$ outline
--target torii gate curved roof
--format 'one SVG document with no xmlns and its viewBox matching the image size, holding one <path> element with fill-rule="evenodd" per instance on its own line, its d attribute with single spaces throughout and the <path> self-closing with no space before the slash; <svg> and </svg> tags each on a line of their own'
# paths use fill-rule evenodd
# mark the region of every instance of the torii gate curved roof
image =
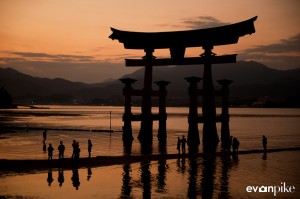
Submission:
<svg viewBox="0 0 300 199">
<path fill-rule="evenodd" d="M 162 32 L 138 32 L 124 31 L 111 28 L 113 33 L 108 37 L 112 39 L 117 39 L 121 43 L 123 43 L 126 49 L 153 49 L 174 48 L 197 47 L 213 46 L 222 45 L 233 44 L 238 42 L 239 37 L 249 34 L 255 33 L 254 20 L 256 22 L 257 16 L 253 17 L 253 18 L 237 23 L 223 26 L 205 29 L 188 30 L 184 31 Z"/>
</svg>

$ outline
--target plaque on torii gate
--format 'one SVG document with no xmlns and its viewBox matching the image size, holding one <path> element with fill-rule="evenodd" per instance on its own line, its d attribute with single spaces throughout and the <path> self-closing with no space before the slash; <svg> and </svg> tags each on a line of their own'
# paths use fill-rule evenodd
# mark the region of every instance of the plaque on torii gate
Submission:
<svg viewBox="0 0 300 199">
<path fill-rule="evenodd" d="M 236 54 L 229 55 L 217 56 L 212 52 L 213 47 L 223 45 L 234 44 L 238 42 L 239 38 L 245 35 L 255 33 L 254 21 L 257 19 L 257 16 L 247 20 L 233 24 L 212 28 L 192 30 L 167 32 L 138 32 L 124 31 L 111 28 L 112 33 L 108 38 L 115 39 L 124 44 L 125 49 L 141 49 L 145 51 L 146 55 L 141 59 L 126 59 L 126 66 L 145 66 L 144 85 L 142 100 L 142 114 L 141 129 L 139 134 L 139 138 L 142 144 L 152 143 L 152 129 L 153 123 L 151 110 L 152 72 L 152 66 L 179 65 L 195 65 L 204 64 L 203 81 L 203 102 L 202 106 L 203 118 L 203 144 L 207 146 L 216 146 L 219 140 L 216 128 L 216 113 L 214 87 L 212 77 L 211 65 L 223 63 L 236 63 Z M 199 57 L 191 57 L 185 58 L 185 49 L 189 47 L 202 47 L 205 52 Z M 155 49 L 170 49 L 171 58 L 167 59 L 158 59 L 152 55 Z"/>
</svg>

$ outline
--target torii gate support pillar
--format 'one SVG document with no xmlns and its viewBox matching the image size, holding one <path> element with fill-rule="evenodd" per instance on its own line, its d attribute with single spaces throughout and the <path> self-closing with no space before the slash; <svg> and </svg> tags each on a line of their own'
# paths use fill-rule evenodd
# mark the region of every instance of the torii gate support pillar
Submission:
<svg viewBox="0 0 300 199">
<path fill-rule="evenodd" d="M 132 127 L 131 123 L 132 119 L 131 104 L 131 97 L 133 89 L 131 86 L 136 80 L 129 78 L 123 78 L 125 79 L 120 79 L 121 82 L 125 84 L 125 86 L 123 89 L 123 94 L 125 97 L 125 102 L 123 118 L 124 123 L 123 130 L 122 138 L 123 142 L 124 150 L 126 154 L 130 154 L 131 153 L 131 149 L 133 138 L 134 140 L 132 133 Z"/>
<path fill-rule="evenodd" d="M 158 82 L 154 82 L 159 86 L 158 94 L 159 98 L 159 112 L 158 116 L 159 124 L 158 135 L 157 135 L 161 152 L 164 152 L 164 150 L 166 146 L 167 133 L 166 132 L 166 122 L 167 118 L 166 107 L 166 99 L 167 93 L 166 86 L 171 82 L 165 81 L 156 81 Z"/>
<path fill-rule="evenodd" d="M 189 153 L 197 153 L 198 151 L 198 147 L 200 143 L 200 140 L 198 128 L 198 90 L 197 83 L 201 81 L 202 78 L 196 77 L 192 76 L 194 77 L 189 77 L 185 78 L 190 84 L 188 92 L 189 94 L 189 110 L 188 121 L 189 125 L 188 130 L 188 136 L 187 141 L 189 149 Z"/>
<path fill-rule="evenodd" d="M 229 120 L 229 85 L 234 81 L 230 80 L 224 79 L 222 80 L 218 80 L 217 82 L 222 85 L 221 91 L 222 95 L 222 104 L 221 123 L 221 144 L 222 148 L 228 148 L 228 145 L 230 137 Z"/>
</svg>

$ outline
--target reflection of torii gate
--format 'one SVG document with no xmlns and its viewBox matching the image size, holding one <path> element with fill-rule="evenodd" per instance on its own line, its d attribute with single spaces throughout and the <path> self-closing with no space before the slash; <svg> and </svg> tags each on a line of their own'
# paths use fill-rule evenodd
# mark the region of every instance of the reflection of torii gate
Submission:
<svg viewBox="0 0 300 199">
<path fill-rule="evenodd" d="M 125 146 L 131 145 L 132 136 L 131 127 L 131 121 L 137 120 L 141 120 L 141 127 L 139 135 L 139 139 L 143 147 L 152 146 L 152 136 L 153 122 L 154 118 L 151 111 L 151 96 L 154 96 L 152 88 L 152 66 L 179 65 L 193 65 L 204 64 L 203 83 L 203 89 L 200 94 L 204 97 L 202 107 L 203 117 L 199 119 L 197 111 L 197 104 L 193 109 L 190 103 L 189 123 L 189 132 L 188 139 L 189 149 L 196 151 L 200 142 L 197 122 L 203 122 L 203 140 L 204 148 L 208 148 L 215 147 L 219 140 L 216 128 L 217 116 L 216 118 L 215 93 L 212 77 L 211 64 L 228 63 L 232 63 L 236 62 L 236 55 L 229 55 L 217 56 L 212 52 L 213 46 L 233 44 L 238 42 L 239 37 L 255 32 L 254 21 L 258 18 L 255 17 L 248 20 L 234 24 L 213 28 L 186 31 L 164 32 L 151 32 L 153 33 L 123 31 L 111 28 L 113 33 L 108 38 L 120 40 L 126 49 L 143 49 L 146 54 L 142 59 L 126 59 L 126 66 L 145 66 L 144 83 L 144 88 L 140 91 L 135 91 L 130 87 L 134 80 L 130 79 L 123 79 L 122 81 L 125 85 L 124 94 L 127 98 L 123 120 L 124 120 L 124 131 L 123 138 Z M 142 113 L 140 118 L 134 118 L 131 113 L 130 106 L 130 92 L 134 95 L 142 96 Z M 193 57 L 185 58 L 184 56 L 186 47 L 202 47 L 205 52 L 199 57 Z M 153 55 L 154 49 L 166 49 L 170 49 L 171 59 L 157 59 Z M 190 102 L 193 95 L 197 101 L 197 83 L 201 79 L 189 78 L 187 80 L 190 84 Z M 228 127 L 221 127 L 227 136 L 221 136 L 227 141 L 229 135 L 229 129 L 228 123 L 229 119 L 229 113 L 225 111 L 222 115 L 222 126 L 228 126 Z M 223 80 L 223 88 L 228 89 L 229 82 Z M 166 120 L 166 113 L 161 113 L 165 115 L 158 115 L 162 120 Z M 195 94 L 191 93 L 192 85 L 196 85 Z"/>
</svg>

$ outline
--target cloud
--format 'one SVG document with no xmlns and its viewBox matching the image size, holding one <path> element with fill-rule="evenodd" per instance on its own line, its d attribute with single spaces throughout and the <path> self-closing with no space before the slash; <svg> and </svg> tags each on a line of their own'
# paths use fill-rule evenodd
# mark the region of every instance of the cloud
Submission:
<svg viewBox="0 0 300 199">
<path fill-rule="evenodd" d="M 248 60 L 252 60 L 260 62 L 265 64 L 269 66 L 270 67 L 280 69 L 292 69 L 299 68 L 300 66 L 300 33 L 287 39 L 283 39 L 276 43 L 268 45 L 262 45 L 247 49 L 240 52 L 238 56 L 239 59 Z"/>
<path fill-rule="evenodd" d="M 210 16 L 196 16 L 198 17 L 194 17 L 184 18 L 180 19 L 178 23 L 176 24 L 158 24 L 158 26 L 169 27 L 179 29 L 177 28 L 183 29 L 181 28 L 196 29 L 201 29 L 210 28 L 214 27 L 227 25 L 231 23 L 226 23 L 221 21 L 214 17 Z"/>
<path fill-rule="evenodd" d="M 257 46 L 253 48 L 248 49 L 243 52 L 248 53 L 286 53 L 295 52 L 299 53 L 300 51 L 300 33 L 296 34 L 298 35 L 293 36 L 288 39 L 284 39 L 279 42 L 274 44 L 261 46 Z"/>
<path fill-rule="evenodd" d="M 57 78 L 62 78 L 73 81 L 77 81 L 89 83 L 98 83 L 103 81 L 107 79 L 117 79 L 121 77 L 126 74 L 131 73 L 139 68 L 133 68 L 125 67 L 125 62 L 117 63 L 108 61 L 98 60 L 91 56 L 70 55 L 62 54 L 51 54 L 31 52 L 1 52 L 0 63 L 0 67 L 4 68 L 7 67 L 13 68 L 21 72 L 29 75 L 38 77 Z M 8 56 L 3 56 L 5 54 Z"/>
<path fill-rule="evenodd" d="M 269 67 L 278 69 L 283 70 L 293 69 L 300 68 L 300 56 L 286 55 L 280 55 L 274 56 L 276 55 L 258 54 L 238 54 L 237 60 L 251 60 L 259 62 L 264 64 L 268 66 Z"/>
<path fill-rule="evenodd" d="M 226 23 L 219 20 L 211 16 L 197 16 L 199 17 L 190 18 L 186 18 L 181 20 L 183 25 L 189 28 L 195 29 L 199 29 L 215 27 L 220 26 L 228 25 L 230 23 Z"/>
<path fill-rule="evenodd" d="M 39 60 L 58 61 L 73 61 L 77 62 L 79 61 L 86 62 L 95 61 L 94 57 L 90 56 L 73 55 L 57 54 L 35 53 L 37 52 L 6 52 L 7 54 L 14 55 L 21 57 L 25 59 L 34 61 L 35 60 Z"/>
</svg>

